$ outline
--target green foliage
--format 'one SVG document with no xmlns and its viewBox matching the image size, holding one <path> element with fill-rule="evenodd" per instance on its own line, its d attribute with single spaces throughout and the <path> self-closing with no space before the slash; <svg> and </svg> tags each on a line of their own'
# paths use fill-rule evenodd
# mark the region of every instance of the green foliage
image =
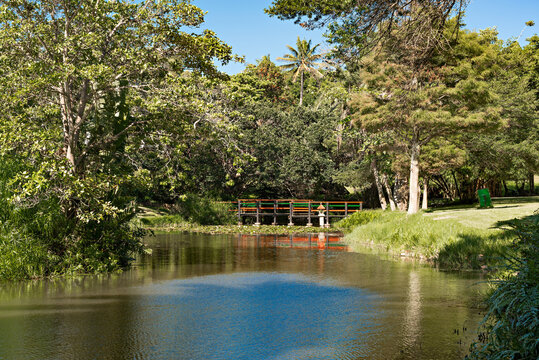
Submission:
<svg viewBox="0 0 539 360">
<path fill-rule="evenodd" d="M 472 345 L 468 359 L 539 359 L 539 224 L 539 212 L 534 215 L 520 220 L 515 220 L 502 224 L 511 226 L 510 234 L 515 238 L 513 255 L 506 258 L 508 264 L 502 270 L 500 278 L 492 282 L 495 289 L 487 300 L 488 310 L 483 323 L 483 329 L 478 342 Z"/>
<path fill-rule="evenodd" d="M 14 233 L 0 233 L 0 279 L 5 280 L 15 280 L 36 278 L 40 278 L 54 273 L 58 259 L 50 254 L 45 247 L 39 242 L 30 238 Z"/>
<path fill-rule="evenodd" d="M 193 194 L 188 194 L 180 199 L 176 204 L 178 214 L 189 222 L 202 225 L 223 225 L 232 224 L 238 220 L 234 215 L 229 204 L 217 202 L 213 199 Z"/>
<path fill-rule="evenodd" d="M 241 128 L 244 135 L 244 141 L 252 155 L 257 160 L 245 165 L 242 172 L 236 179 L 238 186 L 245 192 L 257 194 L 258 196 L 271 198 L 280 197 L 286 198 L 290 197 L 307 198 L 317 194 L 332 193 L 343 188 L 335 184 L 332 179 L 335 167 L 336 139 L 332 132 L 337 126 L 337 117 L 325 109 L 309 109 L 305 107 L 296 107 L 288 112 L 278 109 L 271 105 L 259 105 L 243 110 L 251 116 L 241 121 Z"/>
<path fill-rule="evenodd" d="M 354 213 L 348 217 L 343 219 L 334 225 L 335 227 L 345 232 L 351 232 L 355 228 L 362 225 L 369 223 L 382 216 L 382 210 L 364 210 L 359 212 Z"/>
<path fill-rule="evenodd" d="M 236 58 L 229 47 L 208 30 L 197 33 L 184 30 L 198 27 L 204 20 L 204 12 L 188 1 L 131 2 L 127 1 L 43 1 L 23 0 L 3 2 L 0 8 L 0 161 L 9 165 L 0 171 L 1 236 L 11 239 L 5 246 L 22 257 L 27 256 L 17 250 L 21 241 L 37 248 L 35 258 L 26 257 L 29 266 L 38 266 L 40 249 L 56 260 L 50 269 L 48 263 L 34 271 L 19 272 L 22 277 L 62 272 L 91 272 L 110 271 L 127 266 L 135 253 L 142 251 L 141 238 L 144 232 L 131 225 L 134 211 L 133 196 L 143 197 L 153 189 L 167 199 L 177 199 L 186 180 L 183 153 L 189 140 L 197 137 L 196 124 L 207 117 L 209 105 L 200 90 L 209 80 L 201 81 L 203 73 L 209 78 L 226 78 L 215 69 L 214 60 L 226 63 Z M 226 127 L 226 122 L 213 121 L 206 129 L 213 140 L 220 138 Z"/>
<path fill-rule="evenodd" d="M 228 225 L 236 223 L 237 219 L 235 213 L 229 203 L 217 201 L 209 197 L 195 194 L 187 194 L 179 199 L 170 209 L 169 214 L 148 216 L 144 214 L 138 218 L 145 227 L 154 228 L 174 228 L 187 226 L 208 225 L 216 226 L 217 225 Z"/>
<path fill-rule="evenodd" d="M 268 55 L 263 57 L 256 65 L 249 64 L 244 71 L 232 77 L 229 86 L 228 92 L 234 104 L 239 107 L 267 101 L 277 104 L 282 104 L 288 102 L 288 95 L 285 88 L 285 76 L 277 65 L 273 63 Z"/>
<path fill-rule="evenodd" d="M 300 0 L 274 0 L 271 6 L 265 10 L 270 16 L 276 16 L 282 20 L 289 20 L 293 19 L 303 27 L 310 28 L 316 28 L 328 25 L 327 35 L 329 42 L 336 45 L 336 55 L 343 59 L 358 57 L 381 43 L 391 46 L 391 51 L 404 62 L 416 62 L 415 67 L 432 55 L 431 51 L 446 40 L 440 33 L 449 17 L 459 13 L 466 7 L 466 0 L 440 0 L 434 1 L 414 0 L 405 2 L 389 0 L 323 0 L 307 2 Z"/>
</svg>

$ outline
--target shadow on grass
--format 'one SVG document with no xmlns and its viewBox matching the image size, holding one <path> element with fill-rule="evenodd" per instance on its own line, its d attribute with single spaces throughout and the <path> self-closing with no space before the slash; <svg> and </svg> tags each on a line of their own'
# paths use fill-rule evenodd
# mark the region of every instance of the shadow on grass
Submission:
<svg viewBox="0 0 539 360">
<path fill-rule="evenodd" d="M 539 221 L 539 205 L 538 208 L 535 212 L 534 214 L 530 215 L 517 219 L 506 220 L 502 221 L 498 221 L 494 226 L 500 228 L 509 226 L 512 227 L 517 225 L 517 223 L 527 222 L 536 223 Z M 510 233 L 514 233 L 514 230 L 509 230 L 506 232 Z"/>
<path fill-rule="evenodd" d="M 437 260 L 437 264 L 442 268 L 447 269 L 490 269 L 500 264 L 510 248 L 512 242 L 513 236 L 509 231 L 502 231 L 488 236 L 484 236 L 462 233 L 458 235 L 457 241 L 445 245 L 439 252 Z"/>
<path fill-rule="evenodd" d="M 520 197 L 496 197 L 492 198 L 493 205 L 494 204 L 512 204 L 533 203 L 539 203 L 539 196 L 522 196 Z"/>
<path fill-rule="evenodd" d="M 527 229 L 526 224 L 530 227 L 535 226 L 539 221 L 539 209 L 535 214 L 516 219 L 501 221 L 497 222 L 494 227 L 502 230 L 488 236 L 484 236 L 462 233 L 458 235 L 458 241 L 447 244 L 440 250 L 437 261 L 440 267 L 451 269 L 466 268 L 472 269 L 489 268 L 495 267 L 503 263 L 511 254 L 514 250 L 514 245 L 513 241 L 518 237 L 518 232 Z M 520 227 L 516 226 L 520 223 Z"/>
</svg>

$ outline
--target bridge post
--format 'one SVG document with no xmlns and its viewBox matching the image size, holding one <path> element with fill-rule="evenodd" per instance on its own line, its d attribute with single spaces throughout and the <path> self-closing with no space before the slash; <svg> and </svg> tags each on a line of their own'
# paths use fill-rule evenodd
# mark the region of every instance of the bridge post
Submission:
<svg viewBox="0 0 539 360">
<path fill-rule="evenodd" d="M 290 200 L 289 203 L 289 222 L 288 226 L 294 226 L 293 219 L 293 210 L 294 204 L 292 200 Z"/>
<path fill-rule="evenodd" d="M 242 224 L 241 211 L 241 200 L 238 199 L 238 225 L 240 226 L 244 225 Z"/>
<path fill-rule="evenodd" d="M 329 202 L 326 202 L 326 221 L 325 228 L 330 228 L 330 219 L 329 221 L 330 217 L 329 215 L 330 211 Z"/>
<path fill-rule="evenodd" d="M 260 200 L 256 200 L 256 221 L 254 225 L 256 226 L 260 226 L 261 225 L 260 220 Z"/>
<path fill-rule="evenodd" d="M 348 202 L 345 202 L 345 217 L 349 216 L 348 215 Z"/>
<path fill-rule="evenodd" d="M 308 223 L 305 225 L 308 227 L 312 227 L 313 225 L 311 220 L 312 208 L 312 203 L 309 199 L 308 208 Z"/>
<path fill-rule="evenodd" d="M 273 209 L 273 221 L 272 225 L 277 225 L 277 206 L 278 208 L 277 200 L 274 200 Z"/>
</svg>

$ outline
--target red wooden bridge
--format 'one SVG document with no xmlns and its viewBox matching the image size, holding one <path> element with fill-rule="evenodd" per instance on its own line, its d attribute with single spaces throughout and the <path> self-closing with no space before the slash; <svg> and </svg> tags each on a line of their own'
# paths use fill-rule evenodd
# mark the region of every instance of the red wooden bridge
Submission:
<svg viewBox="0 0 539 360">
<path fill-rule="evenodd" d="M 331 218 L 344 218 L 355 212 L 362 211 L 363 207 L 363 202 L 359 201 L 317 201 L 305 199 L 240 199 L 235 202 L 231 202 L 235 208 L 230 211 L 236 212 L 238 217 L 238 223 L 243 225 L 243 218 L 248 217 L 254 217 L 256 220 L 255 225 L 260 225 L 265 217 L 270 217 L 272 220 L 272 225 L 277 225 L 279 218 L 287 217 L 289 226 L 294 226 L 294 219 L 307 219 L 307 226 L 313 226 L 312 220 L 318 218 L 321 226 L 329 227 Z"/>
</svg>

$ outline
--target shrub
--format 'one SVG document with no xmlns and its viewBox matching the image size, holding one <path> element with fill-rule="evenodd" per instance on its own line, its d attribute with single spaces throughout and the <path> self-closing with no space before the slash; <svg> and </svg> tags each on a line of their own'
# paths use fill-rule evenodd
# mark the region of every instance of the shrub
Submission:
<svg viewBox="0 0 539 360">
<path fill-rule="evenodd" d="M 341 220 L 334 226 L 345 232 L 350 232 L 356 227 L 369 223 L 378 218 L 382 216 L 383 212 L 382 210 L 365 210 L 356 212 L 348 217 Z"/>
<path fill-rule="evenodd" d="M 220 203 L 208 197 L 201 196 L 194 194 L 188 194 L 176 204 L 178 216 L 179 215 L 190 223 L 194 223 L 202 225 L 222 225 L 233 224 L 236 220 L 234 213 L 230 211 L 230 206 L 225 203 Z"/>
<path fill-rule="evenodd" d="M 0 235 L 0 279 L 5 280 L 12 280 L 37 278 L 49 275 L 55 271 L 56 265 L 58 259 L 51 255 L 44 246 L 35 240 L 27 237 L 23 237 L 12 233 L 8 234 Z"/>
<path fill-rule="evenodd" d="M 467 359 L 539 359 L 539 212 L 533 216 L 519 220 L 513 220 L 504 224 L 512 227 L 509 231 L 515 238 L 513 255 L 506 257 L 507 264 L 502 270 L 498 279 L 492 282 L 495 288 L 487 300 L 488 311 L 483 322 L 483 328 L 478 341 L 471 346 L 471 352 Z"/>
<path fill-rule="evenodd" d="M 135 216 L 133 205 L 128 197 L 124 197 L 117 193 L 117 187 L 110 183 L 102 182 L 100 178 L 73 179 L 66 175 L 66 181 L 56 180 L 48 182 L 37 176 L 26 178 L 31 173 L 31 168 L 23 169 L 21 163 L 0 155 L 0 280 L 26 279 L 66 273 L 91 273 L 116 270 L 128 265 L 134 254 L 142 251 L 141 238 L 145 232 L 133 226 L 130 220 Z M 35 180 L 38 184 L 31 183 Z"/>
</svg>

